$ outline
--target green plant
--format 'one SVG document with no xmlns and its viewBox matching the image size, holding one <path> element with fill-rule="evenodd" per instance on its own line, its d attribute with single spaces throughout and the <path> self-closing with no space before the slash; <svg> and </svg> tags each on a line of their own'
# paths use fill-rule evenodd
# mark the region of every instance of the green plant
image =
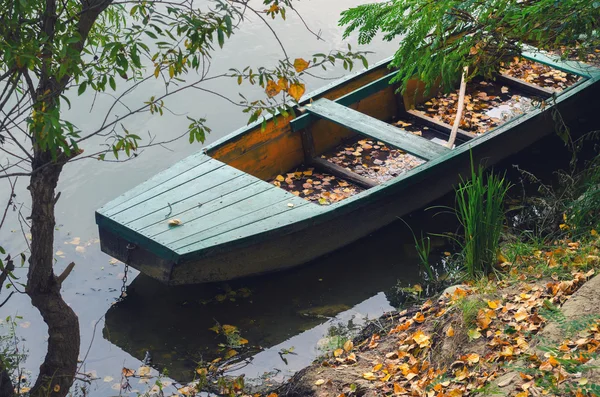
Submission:
<svg viewBox="0 0 600 397">
<path fill-rule="evenodd" d="M 528 43 L 542 49 L 555 49 L 565 45 L 564 54 L 582 56 L 598 43 L 597 33 L 600 7 L 592 7 L 591 0 L 533 0 L 529 1 L 507 0 L 476 1 L 470 0 L 388 0 L 360 5 L 343 12 L 340 23 L 347 26 L 345 36 L 357 31 L 359 44 L 369 43 L 376 37 L 383 37 L 383 40 L 400 42 L 391 64 L 400 71 L 396 79 L 404 89 L 410 79 L 417 77 L 429 86 L 442 83 L 447 87 L 454 86 L 465 66 L 470 70 L 468 80 L 476 75 L 489 76 L 500 68 L 500 63 L 520 54 Z"/>
<path fill-rule="evenodd" d="M 477 173 L 472 161 L 471 168 L 471 179 L 466 181 L 461 179 L 461 183 L 456 189 L 456 213 L 464 231 L 464 238 L 462 244 L 462 253 L 464 261 L 464 269 L 468 277 L 473 279 L 482 274 L 488 274 L 493 268 L 498 250 L 500 236 L 504 223 L 505 216 L 503 208 L 503 202 L 510 185 L 503 176 L 498 176 L 492 173 L 485 179 L 483 166 L 479 166 Z"/>
<path fill-rule="evenodd" d="M 434 271 L 429 261 L 429 257 L 431 253 L 431 240 L 429 236 L 425 237 L 421 230 L 421 238 L 418 240 L 412 228 L 404 219 L 400 218 L 409 229 L 413 237 L 415 243 L 415 247 L 419 260 L 419 266 L 422 272 L 426 274 L 428 278 L 428 281 L 433 282 L 437 281 L 436 273 Z"/>
<path fill-rule="evenodd" d="M 465 297 L 458 300 L 456 304 L 462 314 L 463 322 L 464 325 L 469 328 L 476 327 L 477 325 L 476 321 L 480 309 L 487 307 L 487 303 L 483 300 L 478 298 L 469 297 Z"/>
</svg>

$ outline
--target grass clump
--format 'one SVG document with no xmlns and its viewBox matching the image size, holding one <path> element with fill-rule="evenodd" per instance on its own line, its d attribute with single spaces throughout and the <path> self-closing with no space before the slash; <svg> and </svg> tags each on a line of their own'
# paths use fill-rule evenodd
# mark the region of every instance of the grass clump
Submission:
<svg viewBox="0 0 600 397">
<path fill-rule="evenodd" d="M 503 228 L 505 217 L 503 203 L 510 185 L 503 176 L 491 174 L 485 179 L 484 174 L 484 168 L 479 166 L 478 171 L 472 164 L 471 171 L 471 177 L 468 181 L 463 180 L 456 190 L 456 213 L 464 231 L 464 240 L 462 244 L 462 252 L 464 263 L 464 269 L 467 277 L 473 279 L 483 274 L 488 274 L 492 269 L 495 263 L 498 250 L 500 236 Z"/>
</svg>

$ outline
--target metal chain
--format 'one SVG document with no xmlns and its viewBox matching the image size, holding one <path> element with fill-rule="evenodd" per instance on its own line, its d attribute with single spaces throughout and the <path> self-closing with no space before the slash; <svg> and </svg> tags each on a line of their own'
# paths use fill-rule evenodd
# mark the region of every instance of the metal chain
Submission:
<svg viewBox="0 0 600 397">
<path fill-rule="evenodd" d="M 128 243 L 126 247 L 127 251 L 126 259 L 124 263 L 124 275 L 122 280 L 121 293 L 121 294 L 117 300 L 117 302 L 124 300 L 127 295 L 126 291 L 127 287 L 128 275 L 129 267 L 128 263 L 130 260 L 130 255 L 131 251 L 135 249 L 136 247 L 134 244 Z"/>
</svg>

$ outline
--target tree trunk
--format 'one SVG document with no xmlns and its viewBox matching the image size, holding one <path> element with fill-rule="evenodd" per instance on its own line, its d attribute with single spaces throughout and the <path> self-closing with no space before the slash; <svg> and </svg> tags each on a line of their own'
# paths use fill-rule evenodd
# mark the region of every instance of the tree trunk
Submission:
<svg viewBox="0 0 600 397">
<path fill-rule="evenodd" d="M 14 387 L 8 373 L 4 367 L 3 363 L 0 360 L 0 397 L 13 397 L 15 393 L 14 392 Z"/>
<path fill-rule="evenodd" d="M 38 152 L 34 155 L 33 171 L 29 188 L 32 199 L 31 224 L 31 252 L 27 286 L 26 290 L 33 304 L 39 311 L 48 326 L 48 345 L 47 354 L 41 366 L 39 375 L 31 391 L 31 397 L 45 396 L 62 397 L 68 393 L 77 370 L 80 341 L 78 316 L 65 302 L 60 293 L 61 281 L 53 272 L 55 218 L 54 214 L 56 201 L 55 190 L 63 164 L 53 163 L 49 152 Z"/>
</svg>

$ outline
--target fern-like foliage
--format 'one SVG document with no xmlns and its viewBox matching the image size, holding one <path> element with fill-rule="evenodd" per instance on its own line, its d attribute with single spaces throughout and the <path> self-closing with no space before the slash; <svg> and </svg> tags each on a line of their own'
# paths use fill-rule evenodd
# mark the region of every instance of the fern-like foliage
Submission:
<svg viewBox="0 0 600 397">
<path fill-rule="evenodd" d="M 412 77 L 417 77 L 430 86 L 441 81 L 445 87 L 455 84 L 464 66 L 470 66 L 469 79 L 479 74 L 488 77 L 499 69 L 501 63 L 521 54 L 524 44 L 531 44 L 542 49 L 553 49 L 565 47 L 570 56 L 574 50 L 582 54 L 598 43 L 597 33 L 600 23 L 600 2 L 596 0 L 389 0 L 381 3 L 360 5 L 342 13 L 340 24 L 346 26 L 345 37 L 357 31 L 360 45 L 370 43 L 380 32 L 386 41 L 399 40 L 399 47 L 390 66 L 400 70 L 396 81 L 401 81 L 403 89 Z"/>
</svg>

